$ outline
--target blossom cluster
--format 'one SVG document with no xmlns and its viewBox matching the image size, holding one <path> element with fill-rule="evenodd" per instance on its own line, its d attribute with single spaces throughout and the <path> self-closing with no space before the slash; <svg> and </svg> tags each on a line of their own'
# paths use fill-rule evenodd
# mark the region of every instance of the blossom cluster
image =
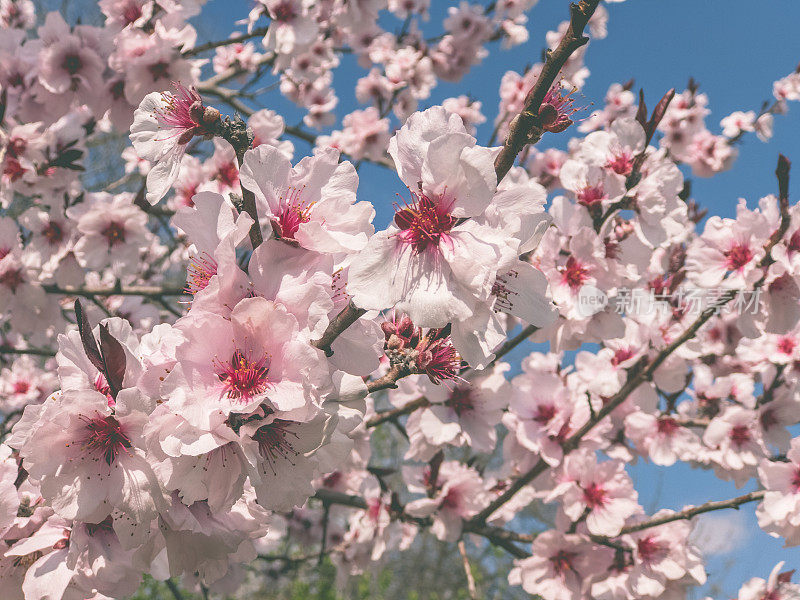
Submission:
<svg viewBox="0 0 800 600">
<path fill-rule="evenodd" d="M 779 158 L 777 193 L 738 202 L 734 218 L 706 217 L 692 198 L 687 173 L 707 178 L 732 167 L 745 132 L 769 139 L 774 117 L 800 98 L 800 72 L 779 80 L 762 112 L 738 111 L 723 119 L 719 135 L 706 128 L 709 100 L 692 81 L 683 93 L 667 92 L 651 112 L 629 83 L 611 85 L 603 106 L 576 125 L 580 90 L 588 75 L 585 43 L 565 58 L 556 81 L 545 81 L 553 52 L 522 74 L 508 72 L 500 83 L 495 135 L 485 146 L 476 137 L 484 106 L 465 94 L 425 107 L 438 81 L 458 81 L 483 59 L 494 41 L 507 48 L 527 41 L 530 0 L 451 6 L 438 37 L 424 37 L 427 0 L 258 0 L 245 23 L 247 30 L 220 42 L 200 45 L 189 19 L 200 13 L 200 1 L 102 0 L 103 26 L 69 25 L 58 12 L 37 17 L 31 0 L 0 1 L 0 414 L 0 588 L 9 600 L 99 600 L 133 595 L 145 574 L 213 594 L 231 594 L 254 577 L 250 564 L 276 555 L 289 565 L 327 555 L 343 579 L 389 560 L 429 533 L 445 543 L 494 544 L 509 552 L 507 582 L 546 600 L 676 598 L 707 581 L 704 558 L 693 532 L 698 514 L 752 503 L 762 531 L 795 547 L 800 540 L 800 330 L 800 209 L 788 199 L 789 161 Z M 751 490 L 731 500 L 647 514 L 628 468 L 638 460 L 666 467 L 682 462 Z M 360 163 L 375 163 L 404 188 L 387 226 L 376 226 L 376 206 L 358 190 Z M 303 112 L 303 126 L 292 127 L 273 109 L 249 109 L 246 88 L 267 74 Z M 531 141 L 579 130 L 563 151 L 527 148 L 510 170 L 497 166 L 523 114 L 535 120 Z M 545 41 L 551 52 L 573 33 L 580 18 L 592 40 L 605 38 L 610 8 L 584 0 Z M 334 73 L 346 48 L 366 72 L 354 89 L 363 106 L 337 120 Z M 780 563 L 767 580 L 755 577 L 740 588 L 739 600 L 798 598 L 800 590 Z M 129 140 L 118 164 L 123 178 L 97 185 L 92 169 L 120 133 Z M 681 290 L 688 288 L 713 299 L 699 310 L 689 309 Z M 594 291 L 614 300 L 587 312 L 581 301 Z M 614 309 L 634 289 L 641 311 Z M 387 458 L 380 432 L 399 431 Z M 389 16 L 406 22 L 398 35 L 383 26 Z M 310 144 L 309 154 L 295 160 L 295 141 Z M 742 293 L 749 310 L 728 310 Z M 525 356 L 509 353 L 529 340 Z"/>
</svg>

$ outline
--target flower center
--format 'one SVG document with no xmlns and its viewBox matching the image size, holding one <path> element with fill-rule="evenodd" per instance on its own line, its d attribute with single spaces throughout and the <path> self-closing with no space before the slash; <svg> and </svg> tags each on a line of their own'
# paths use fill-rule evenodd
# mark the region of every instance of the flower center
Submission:
<svg viewBox="0 0 800 600">
<path fill-rule="evenodd" d="M 564 577 L 569 571 L 573 570 L 572 562 L 578 554 L 572 552 L 568 552 L 564 550 L 560 550 L 558 553 L 550 557 L 549 560 L 552 564 L 554 570 L 559 576 Z"/>
<path fill-rule="evenodd" d="M 632 172 L 633 164 L 633 158 L 629 152 L 623 150 L 618 153 L 616 153 L 607 161 L 606 166 L 614 172 L 620 175 L 627 176 Z"/>
<path fill-rule="evenodd" d="M 449 232 L 456 223 L 456 219 L 449 214 L 448 208 L 439 203 L 435 202 L 423 194 L 418 195 L 411 193 L 415 200 L 413 203 L 402 208 L 396 206 L 394 221 L 401 231 L 398 236 L 403 243 L 411 246 L 416 253 L 420 253 L 431 247 L 437 248 L 441 241 L 449 241 Z"/>
<path fill-rule="evenodd" d="M 748 427 L 744 425 L 740 425 L 733 427 L 730 433 L 730 438 L 735 445 L 739 447 L 750 441 L 751 437 Z"/>
<path fill-rule="evenodd" d="M 50 220 L 47 225 L 42 229 L 41 234 L 47 241 L 51 245 L 55 245 L 62 241 L 64 236 L 63 229 L 56 223 Z"/>
<path fill-rule="evenodd" d="M 613 366 L 617 366 L 633 357 L 634 354 L 632 350 L 628 348 L 621 348 L 616 350 L 614 355 L 612 358 L 611 363 Z"/>
<path fill-rule="evenodd" d="M 126 435 L 123 427 L 114 416 L 99 416 L 93 419 L 81 416 L 85 424 L 85 437 L 82 443 L 84 450 L 92 454 L 100 454 L 109 466 L 113 464 L 120 453 L 132 447 L 131 439 Z"/>
<path fill-rule="evenodd" d="M 219 167 L 216 174 L 216 180 L 218 181 L 228 188 L 232 188 L 238 184 L 239 180 L 239 172 L 234 162 L 227 162 Z"/>
<path fill-rule="evenodd" d="M 458 415 L 471 412 L 474 408 L 474 402 L 469 388 L 456 387 L 451 393 L 450 396 L 446 402 L 446 405 L 453 409 L 454 412 Z"/>
<path fill-rule="evenodd" d="M 291 438 L 297 439 L 298 435 L 294 432 L 288 429 L 290 422 L 281 420 L 276 420 L 271 423 L 263 426 L 258 429 L 253 436 L 253 440 L 257 442 L 260 455 L 267 460 L 274 474 L 276 474 L 275 467 L 275 463 L 279 460 L 288 460 L 293 466 L 292 459 L 300 453 L 294 449 Z"/>
<path fill-rule="evenodd" d="M 553 419 L 557 412 L 555 406 L 552 404 L 543 404 L 538 406 L 534 415 L 533 420 L 538 423 L 544 425 L 548 423 Z"/>
<path fill-rule="evenodd" d="M 583 491 L 584 503 L 591 509 L 598 508 L 604 506 L 607 500 L 607 494 L 604 488 L 596 482 L 591 482 Z"/>
<path fill-rule="evenodd" d="M 280 22 L 288 22 L 297 16 L 295 9 L 291 1 L 284 1 L 277 5 L 272 10 L 272 15 L 274 20 Z"/>
<path fill-rule="evenodd" d="M 29 382 L 23 380 L 19 380 L 13 383 L 13 394 L 25 394 L 32 388 Z"/>
<path fill-rule="evenodd" d="M 796 493 L 800 492 L 800 467 L 799 467 L 795 469 L 795 471 L 794 475 L 792 479 L 792 485 Z"/>
<path fill-rule="evenodd" d="M 281 210 L 277 217 L 277 222 L 280 229 L 280 236 L 287 239 L 293 239 L 301 224 L 306 223 L 310 220 L 310 212 L 314 203 L 306 203 L 302 198 L 303 188 L 289 188 L 285 196 L 279 199 Z"/>
<path fill-rule="evenodd" d="M 140 6 L 135 2 L 129 2 L 123 9 L 122 13 L 122 17 L 126 25 L 133 23 L 139 19 L 143 15 L 142 10 Z"/>
<path fill-rule="evenodd" d="M 642 539 L 637 542 L 637 548 L 640 558 L 645 562 L 651 562 L 659 556 L 663 554 L 664 548 L 651 536 Z"/>
<path fill-rule="evenodd" d="M 79 72 L 82 67 L 82 62 L 80 57 L 76 54 L 69 54 L 64 57 L 62 64 L 62 68 L 71 75 L 74 75 Z"/>
<path fill-rule="evenodd" d="M 236 350 L 228 363 L 219 365 L 220 369 L 218 376 L 223 385 L 223 393 L 230 399 L 241 399 L 248 401 L 267 390 L 270 384 L 268 377 L 270 358 L 267 354 L 255 361 L 247 357 L 240 350 Z"/>
<path fill-rule="evenodd" d="M 112 221 L 100 232 L 107 240 L 109 248 L 125 242 L 125 226 L 121 223 Z"/>
<path fill-rule="evenodd" d="M 673 418 L 669 417 L 658 419 L 657 424 L 657 431 L 665 436 L 670 437 L 680 428 L 679 424 Z"/>
<path fill-rule="evenodd" d="M 603 183 L 598 183 L 597 185 L 591 186 L 587 186 L 577 192 L 577 198 L 579 203 L 586 206 L 593 206 L 599 203 L 606 198 Z"/>
<path fill-rule="evenodd" d="M 727 259 L 727 266 L 729 270 L 734 271 L 742 269 L 745 265 L 749 263 L 753 257 L 753 255 L 749 247 L 743 244 L 735 244 L 725 255 Z"/>
<path fill-rule="evenodd" d="M 4 285 L 10 289 L 12 293 L 15 293 L 17 289 L 24 281 L 21 268 L 12 268 L 14 267 L 8 269 L 0 275 L 0 285 Z"/>
<path fill-rule="evenodd" d="M 786 355 L 791 355 L 796 347 L 797 343 L 794 338 L 789 336 L 785 336 L 780 339 L 777 345 L 778 351 Z"/>
<path fill-rule="evenodd" d="M 576 290 L 580 288 L 584 282 L 588 279 L 588 270 L 584 267 L 571 255 L 567 260 L 566 265 L 562 269 L 563 275 L 562 282 L 569 286 L 572 290 Z"/>
<path fill-rule="evenodd" d="M 427 374 L 433 383 L 438 383 L 444 380 L 454 379 L 458 375 L 461 365 L 461 358 L 453 347 L 448 338 L 440 338 L 425 346 L 421 344 L 417 349 L 419 353 L 416 359 L 416 366 Z"/>
<path fill-rule="evenodd" d="M 185 289 L 187 293 L 194 295 L 207 287 L 212 277 L 216 275 L 218 266 L 216 262 L 211 256 L 204 252 L 204 253 L 194 256 L 190 260 L 187 269 L 187 281 Z"/>
<path fill-rule="evenodd" d="M 556 83 L 547 92 L 541 105 L 538 116 L 544 130 L 556 133 L 563 132 L 574 122 L 568 117 L 579 109 L 573 107 L 574 99 L 571 95 L 575 88 L 562 96 L 562 87 L 560 83 Z"/>
<path fill-rule="evenodd" d="M 162 94 L 164 106 L 155 110 L 155 115 L 160 127 L 179 130 L 172 135 L 179 136 L 178 143 L 185 144 L 189 142 L 193 136 L 195 128 L 200 126 L 199 117 L 202 113 L 202 100 L 198 93 L 192 88 L 187 88 L 180 84 L 175 84 L 177 93 L 166 92 Z M 167 77 L 167 65 L 160 77 Z M 159 66 L 153 64 L 150 68 L 151 72 Z"/>
</svg>

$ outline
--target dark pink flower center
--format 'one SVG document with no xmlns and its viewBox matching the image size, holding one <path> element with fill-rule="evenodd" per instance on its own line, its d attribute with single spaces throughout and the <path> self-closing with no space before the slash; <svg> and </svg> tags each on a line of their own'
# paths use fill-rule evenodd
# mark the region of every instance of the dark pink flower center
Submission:
<svg viewBox="0 0 800 600">
<path fill-rule="evenodd" d="M 465 413 L 471 412 L 474 408 L 474 403 L 470 388 L 457 387 L 451 392 L 450 396 L 446 402 L 446 405 L 453 409 L 454 412 L 459 416 Z"/>
<path fill-rule="evenodd" d="M 253 436 L 253 440 L 258 444 L 259 452 L 262 457 L 266 459 L 275 474 L 275 463 L 280 460 L 287 460 L 292 464 L 292 460 L 299 454 L 294 448 L 291 438 L 297 439 L 298 435 L 289 429 L 290 422 L 281 420 L 276 420 L 271 423 L 263 426 L 258 429 Z"/>
<path fill-rule="evenodd" d="M 131 441 L 123 427 L 114 416 L 98 416 L 92 419 L 81 417 L 85 424 L 85 437 L 82 443 L 84 450 L 92 454 L 99 454 L 109 466 L 113 464 L 120 453 L 132 447 Z"/>
<path fill-rule="evenodd" d="M 577 198 L 579 203 L 586 206 L 593 206 L 599 203 L 606 198 L 603 183 L 599 183 L 593 186 L 587 186 L 577 192 Z"/>
<path fill-rule="evenodd" d="M 637 542 L 637 550 L 642 561 L 647 562 L 652 562 L 660 556 L 663 555 L 664 549 L 662 545 L 651 536 L 647 537 L 642 539 Z"/>
<path fill-rule="evenodd" d="M 796 494 L 800 492 L 800 467 L 796 467 L 792 480 L 792 485 Z"/>
<path fill-rule="evenodd" d="M 621 348 L 616 350 L 612 358 L 611 363 L 614 366 L 618 366 L 622 363 L 628 360 L 634 356 L 634 354 L 632 350 L 628 348 Z"/>
<path fill-rule="evenodd" d="M 561 550 L 549 558 L 555 572 L 563 579 L 570 571 L 574 571 L 573 562 L 577 555 L 577 553 Z"/>
<path fill-rule="evenodd" d="M 270 363 L 270 357 L 266 355 L 255 360 L 247 357 L 240 350 L 236 350 L 228 363 L 220 363 L 218 376 L 223 385 L 223 392 L 229 399 L 243 399 L 247 402 L 254 397 L 265 392 L 270 386 L 268 375 Z"/>
<path fill-rule="evenodd" d="M 777 348 L 780 353 L 787 355 L 791 355 L 796 347 L 797 343 L 793 337 L 789 336 L 784 336 L 778 341 Z"/>
<path fill-rule="evenodd" d="M 19 380 L 13 383 L 13 394 L 26 394 L 31 388 L 31 384 L 28 382 L 23 380 Z"/>
<path fill-rule="evenodd" d="M 563 276 L 561 280 L 573 290 L 578 290 L 588 278 L 588 270 L 571 255 L 567 260 L 566 265 L 562 269 Z"/>
<path fill-rule="evenodd" d="M 583 493 L 584 503 L 591 509 L 598 508 L 604 506 L 607 500 L 607 492 L 601 485 L 595 482 L 593 482 L 583 489 Z"/>
<path fill-rule="evenodd" d="M 160 127 L 168 129 L 175 129 L 179 131 L 173 135 L 179 135 L 178 143 L 187 144 L 192 138 L 196 128 L 200 126 L 199 117 L 202 113 L 202 100 L 198 93 L 192 88 L 188 88 L 176 82 L 176 93 L 164 92 L 162 96 L 164 106 L 155 110 L 155 115 Z M 158 66 L 153 64 L 151 71 Z M 165 73 L 159 77 L 167 77 Z"/>
<path fill-rule="evenodd" d="M 401 231 L 398 235 L 399 239 L 404 243 L 411 246 L 416 253 L 421 253 L 430 247 L 437 248 L 442 241 L 447 242 L 450 238 L 449 233 L 456 223 L 456 219 L 449 214 L 449 207 L 444 206 L 441 202 L 435 202 L 423 194 L 412 194 L 415 200 L 413 203 L 402 208 L 398 207 L 394 217 L 394 222 Z"/>
<path fill-rule="evenodd" d="M 555 406 L 552 404 L 540 404 L 537 408 L 533 418 L 534 421 L 540 424 L 544 425 L 550 422 L 555 416 L 557 411 Z"/>
<path fill-rule="evenodd" d="M 235 162 L 227 162 L 219 167 L 216 174 L 216 179 L 225 186 L 229 188 L 232 188 L 238 184 L 239 180 L 239 172 Z"/>
<path fill-rule="evenodd" d="M 569 116 L 579 109 L 573 107 L 574 99 L 571 95 L 574 90 L 572 90 L 566 94 L 562 94 L 563 89 L 560 83 L 556 83 L 547 92 L 541 105 L 539 112 L 539 119 L 544 130 L 556 133 L 564 132 L 573 122 Z"/>
<path fill-rule="evenodd" d="M 201 254 L 191 257 L 187 269 L 187 276 L 186 291 L 193 295 L 206 288 L 212 277 L 216 275 L 218 266 L 216 262 L 211 256 L 206 253 Z"/>
<path fill-rule="evenodd" d="M 295 8 L 292 1 L 288 0 L 277 4 L 272 10 L 272 16 L 275 21 L 282 22 L 288 22 L 295 18 L 297 15 Z"/>
<path fill-rule="evenodd" d="M 663 435 L 667 437 L 671 437 L 680 427 L 676 420 L 670 417 L 660 418 L 657 422 L 657 429 L 658 433 Z"/>
<path fill-rule="evenodd" d="M 9 268 L 0 275 L 0 285 L 4 285 L 10 289 L 12 293 L 15 293 L 17 289 L 25 280 L 23 276 L 21 268 Z"/>
<path fill-rule="evenodd" d="M 747 443 L 751 439 L 751 435 L 748 427 L 744 425 L 739 425 L 732 428 L 730 434 L 730 439 L 736 446 L 740 447 Z"/>
<path fill-rule="evenodd" d="M 276 219 L 280 229 L 280 237 L 293 240 L 301 224 L 306 223 L 310 220 L 310 213 L 314 203 L 308 203 L 302 199 L 303 188 L 290 188 L 286 193 L 286 195 L 279 200 L 281 209 Z"/>
<path fill-rule="evenodd" d="M 734 244 L 731 248 L 725 255 L 727 260 L 727 268 L 732 271 L 740 270 L 752 260 L 753 256 L 752 252 L 746 244 Z"/>
<path fill-rule="evenodd" d="M 607 161 L 606 166 L 614 172 L 620 175 L 627 176 L 632 172 L 633 164 L 633 156 L 628 152 L 623 150 L 618 153 L 616 153 Z"/>
<path fill-rule="evenodd" d="M 101 235 L 107 239 L 109 248 L 113 247 L 118 244 L 121 244 L 125 242 L 125 234 L 126 232 L 124 224 L 112 221 L 101 231 Z"/>
<path fill-rule="evenodd" d="M 424 347 L 418 347 L 419 353 L 416 360 L 417 367 L 424 371 L 434 383 L 455 378 L 459 373 L 461 365 L 461 358 L 453 347 L 448 338 L 443 338 L 435 341 Z"/>
<path fill-rule="evenodd" d="M 122 13 L 122 17 L 126 25 L 133 23 L 141 17 L 143 13 L 141 8 L 137 2 L 133 1 L 128 3 L 123 9 Z"/>
</svg>

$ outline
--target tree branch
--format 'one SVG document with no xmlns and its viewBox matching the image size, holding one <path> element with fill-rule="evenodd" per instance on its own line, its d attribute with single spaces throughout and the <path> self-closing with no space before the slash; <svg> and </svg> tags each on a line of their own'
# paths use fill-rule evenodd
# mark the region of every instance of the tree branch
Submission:
<svg viewBox="0 0 800 600">
<path fill-rule="evenodd" d="M 182 53 L 182 57 L 190 57 L 220 47 L 242 42 L 257 37 L 263 37 L 267 34 L 268 27 L 257 28 L 250 32 L 226 39 L 208 42 L 187 50 Z"/>
<path fill-rule="evenodd" d="M 637 532 L 669 523 L 680 520 L 688 520 L 698 515 L 708 512 L 731 508 L 737 508 L 744 504 L 760 500 L 764 498 L 765 490 L 758 490 L 732 499 L 721 501 L 712 501 L 678 512 L 654 518 L 625 527 L 621 531 L 619 535 L 623 535 Z M 598 536 L 599 539 L 608 539 L 603 536 Z"/>
<path fill-rule="evenodd" d="M 365 310 L 357 308 L 351 301 L 330 323 L 320 338 L 311 344 L 324 351 L 327 356 L 331 356 L 333 353 L 331 346 L 338 336 L 362 316 L 367 312 Z"/>
<path fill-rule="evenodd" d="M 538 114 L 545 96 L 554 83 L 559 73 L 570 56 L 590 40 L 582 34 L 598 5 L 600 0 L 581 0 L 570 5 L 570 23 L 568 28 L 555 50 L 549 52 L 538 78 L 528 95 L 523 110 L 511 121 L 505 142 L 495 161 L 495 169 L 498 183 L 500 182 L 513 165 L 519 152 L 528 144 L 537 142 L 543 131 Z"/>
</svg>

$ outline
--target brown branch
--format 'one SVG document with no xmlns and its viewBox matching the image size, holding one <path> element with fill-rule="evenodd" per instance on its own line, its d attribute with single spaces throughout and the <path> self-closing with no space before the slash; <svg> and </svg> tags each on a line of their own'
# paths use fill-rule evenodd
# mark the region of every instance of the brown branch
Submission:
<svg viewBox="0 0 800 600">
<path fill-rule="evenodd" d="M 664 515 L 625 527 L 621 531 L 619 535 L 623 535 L 637 532 L 669 523 L 680 520 L 687 520 L 704 513 L 723 509 L 734 508 L 738 509 L 740 505 L 760 500 L 764 497 L 765 490 L 758 490 L 732 499 L 721 501 L 710 501 L 701 505 L 683 510 L 675 513 Z M 602 536 L 598 536 L 599 539 L 608 539 Z"/>
<path fill-rule="evenodd" d="M 469 595 L 472 600 L 478 600 L 478 595 L 475 580 L 471 568 L 464 541 L 463 539 L 458 541 L 458 548 L 461 555 L 467 583 Z"/>
<path fill-rule="evenodd" d="M 517 558 L 523 558 L 531 556 L 528 552 L 518 547 L 515 543 L 531 543 L 536 536 L 520 534 L 498 527 L 464 521 L 462 530 L 467 533 L 472 533 L 482 536 L 494 544 L 503 548 Z M 327 504 L 337 504 L 367 511 L 368 505 L 365 499 L 359 496 L 347 494 L 326 489 L 318 489 L 313 497 Z M 404 512 L 402 505 L 396 512 L 396 517 L 403 521 L 412 522 L 424 527 L 429 524 L 429 520 L 412 517 Z"/>
<path fill-rule="evenodd" d="M 56 351 L 44 348 L 17 348 L 7 345 L 0 345 L 0 354 L 30 355 L 35 356 L 47 356 L 45 357 L 55 356 Z"/>
<path fill-rule="evenodd" d="M 687 341 L 693 338 L 696 333 L 711 317 L 717 314 L 718 308 L 731 300 L 734 295 L 729 295 L 715 305 L 708 308 L 677 338 L 670 344 L 661 350 L 652 361 L 648 362 L 645 356 L 629 369 L 627 380 L 616 394 L 609 399 L 593 418 L 588 421 L 561 445 L 566 454 L 577 448 L 582 438 L 615 409 L 626 400 L 631 393 L 640 385 L 651 378 L 659 366 L 678 348 Z M 483 522 L 507 502 L 519 491 L 547 470 L 550 466 L 541 458 L 529 471 L 513 481 L 503 493 L 473 518 L 474 521 Z"/>
<path fill-rule="evenodd" d="M 373 428 L 386 422 L 394 420 L 404 415 L 409 414 L 420 408 L 428 407 L 431 404 L 426 397 L 421 397 L 408 403 L 401 407 L 379 413 L 366 421 L 366 428 Z"/>
<path fill-rule="evenodd" d="M 412 373 L 406 369 L 405 369 L 400 365 L 393 365 L 387 373 L 378 379 L 367 382 L 367 388 L 369 393 L 386 389 L 394 389 L 397 387 L 396 382 L 403 377 L 404 377 Z"/>
<path fill-rule="evenodd" d="M 184 51 L 182 54 L 183 57 L 190 57 L 220 47 L 242 42 L 257 37 L 265 37 L 268 27 L 257 28 L 250 32 L 226 39 L 208 42 Z"/>
<path fill-rule="evenodd" d="M 68 296 L 77 296 L 89 298 L 96 297 L 121 296 L 137 296 L 151 298 L 161 298 L 165 296 L 183 296 L 188 295 L 184 288 L 170 287 L 146 286 L 118 286 L 102 288 L 81 288 L 69 286 L 60 286 L 52 284 L 47 284 L 42 286 L 46 293 L 55 294 L 60 294 Z"/>
<path fill-rule="evenodd" d="M 327 356 L 331 356 L 333 353 L 331 346 L 338 336 L 367 312 L 365 310 L 357 308 L 351 301 L 330 323 L 320 338 L 312 342 L 312 345 L 324 351 Z"/>
<path fill-rule="evenodd" d="M 498 182 L 500 182 L 513 165 L 519 152 L 528 144 L 538 142 L 543 132 L 538 114 L 545 96 L 554 83 L 559 73 L 570 56 L 590 40 L 582 34 L 599 3 L 599 0 L 581 0 L 570 5 L 570 25 L 556 48 L 548 53 L 544 64 L 537 80 L 528 95 L 523 110 L 511 121 L 505 142 L 495 161 L 495 169 Z"/>
</svg>

